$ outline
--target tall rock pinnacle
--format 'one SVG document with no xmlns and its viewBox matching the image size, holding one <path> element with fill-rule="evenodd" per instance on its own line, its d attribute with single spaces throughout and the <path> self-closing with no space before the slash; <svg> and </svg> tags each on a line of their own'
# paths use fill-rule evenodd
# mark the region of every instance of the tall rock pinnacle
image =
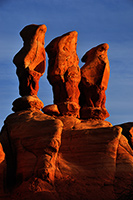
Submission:
<svg viewBox="0 0 133 200">
<path fill-rule="evenodd" d="M 80 98 L 81 114 L 81 118 L 86 118 L 101 119 L 103 120 L 109 117 L 109 113 L 107 111 L 105 107 L 105 103 L 106 99 L 105 91 L 107 88 L 110 72 L 109 61 L 107 55 L 107 50 L 109 49 L 109 45 L 105 43 L 95 47 L 90 50 L 83 56 L 82 61 L 82 62 L 86 62 L 85 63 L 81 69 L 81 81 L 80 88 L 81 94 Z"/>
<path fill-rule="evenodd" d="M 48 79 L 53 88 L 54 98 L 54 103 L 58 105 L 59 110 L 62 115 L 74 115 L 79 116 L 79 98 L 80 92 L 78 86 L 81 79 L 80 69 L 78 65 L 79 61 L 76 51 L 77 41 L 77 35 L 78 35 L 76 31 L 72 31 L 65 34 L 52 40 L 46 48 L 46 53 L 47 51 L 49 59 L 48 74 Z"/>
<path fill-rule="evenodd" d="M 32 24 L 25 27 L 24 27 L 20 33 L 20 35 L 24 41 L 24 45 L 20 51 L 16 54 L 13 60 L 13 61 L 17 68 L 17 73 L 16 71 L 19 81 L 19 92 L 21 96 L 33 95 L 37 95 L 37 94 L 39 87 L 39 80 L 40 78 L 43 74 L 45 70 L 45 61 L 46 59 L 44 45 L 44 40 L 46 29 L 47 29 L 45 25 L 36 25 Z"/>
</svg>

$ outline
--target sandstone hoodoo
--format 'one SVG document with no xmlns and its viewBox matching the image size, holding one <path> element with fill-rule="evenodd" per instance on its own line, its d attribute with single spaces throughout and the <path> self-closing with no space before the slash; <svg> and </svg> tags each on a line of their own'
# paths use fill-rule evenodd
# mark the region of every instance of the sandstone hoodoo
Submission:
<svg viewBox="0 0 133 200">
<path fill-rule="evenodd" d="M 46 25 L 31 25 L 26 27 L 22 30 L 21 35 L 24 41 L 24 46 L 14 58 L 14 62 L 17 67 L 17 73 L 20 85 L 20 94 L 22 97 L 16 99 L 13 103 L 13 113 L 7 117 L 0 133 L 0 199 L 3 200 L 89 200 L 129 200 L 133 199 L 133 122 L 114 126 L 111 123 L 104 120 L 109 115 L 105 107 L 105 91 L 107 88 L 110 70 L 107 52 L 109 47 L 106 43 L 98 46 L 92 49 L 85 54 L 81 60 L 86 64 L 80 69 L 78 65 L 79 60 L 76 51 L 77 35 L 76 31 L 70 32 L 52 40 L 46 48 L 49 58 L 48 75 L 48 79 L 53 88 L 54 98 L 54 104 L 45 106 L 42 113 L 43 102 L 37 96 L 39 78 L 42 76 L 45 70 L 45 62 L 44 37 L 46 30 Z"/>
<path fill-rule="evenodd" d="M 37 94 L 39 87 L 39 80 L 41 76 L 42 76 L 45 70 L 45 61 L 46 59 L 44 45 L 44 41 L 45 33 L 47 29 L 45 25 L 36 25 L 32 24 L 34 25 L 29 25 L 24 28 L 20 33 L 20 35 L 24 41 L 24 45 L 22 49 L 16 54 L 13 60 L 13 61 L 17 68 L 16 72 L 19 80 L 19 92 L 21 96 L 33 95 L 37 95 Z"/>
<path fill-rule="evenodd" d="M 16 73 L 18 77 L 19 81 L 19 94 L 23 97 L 16 100 L 13 103 L 13 111 L 18 111 L 28 109 L 34 109 L 35 107 L 39 109 L 43 108 L 43 102 L 41 102 L 37 96 L 37 95 L 39 88 L 39 81 L 40 77 L 44 74 L 46 65 L 46 57 L 45 53 L 44 44 L 45 33 L 47 29 L 45 25 L 37 25 L 33 24 L 25 27 L 24 27 L 20 33 L 20 35 L 24 41 L 24 45 L 20 51 L 16 54 L 13 60 L 13 61 L 17 68 Z"/>
<path fill-rule="evenodd" d="M 48 74 L 48 79 L 51 85 L 52 85 L 54 97 L 54 103 L 58 105 L 58 108 L 62 116 L 63 115 L 70 115 L 79 116 L 79 98 L 80 92 L 78 86 L 81 79 L 81 75 L 79 65 L 78 67 L 79 59 L 76 52 L 77 40 L 78 33 L 76 31 L 72 31 L 65 34 L 61 36 L 56 38 L 49 43 L 46 48 L 46 53 L 47 51 L 49 59 Z"/>
<path fill-rule="evenodd" d="M 105 107 L 106 98 L 105 91 L 107 88 L 110 72 L 109 62 L 107 54 L 107 50 L 109 49 L 109 45 L 105 43 L 93 48 L 87 52 L 86 53 L 82 58 L 82 62 L 85 62 L 81 69 L 81 78 L 80 89 L 81 93 L 80 97 L 81 113 L 81 118 L 89 119 L 90 118 L 97 119 L 101 119 L 103 120 L 109 117 L 109 113 L 107 111 Z"/>
</svg>

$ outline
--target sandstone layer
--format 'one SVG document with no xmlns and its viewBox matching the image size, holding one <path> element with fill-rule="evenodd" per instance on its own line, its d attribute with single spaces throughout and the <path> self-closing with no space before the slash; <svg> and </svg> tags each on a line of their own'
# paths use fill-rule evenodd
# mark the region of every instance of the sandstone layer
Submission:
<svg viewBox="0 0 133 200">
<path fill-rule="evenodd" d="M 48 74 L 48 79 L 51 85 L 52 85 L 54 97 L 54 104 L 57 104 L 59 111 L 62 115 L 72 115 L 79 116 L 79 98 L 80 92 L 78 86 L 81 79 L 80 69 L 78 65 L 79 61 L 76 51 L 77 41 L 77 35 L 78 35 L 76 31 L 72 31 L 54 39 L 48 44 L 46 48 L 46 53 L 47 51 L 49 59 Z"/>
<path fill-rule="evenodd" d="M 82 62 L 86 62 L 85 63 L 81 69 L 81 78 L 80 89 L 81 93 L 80 98 L 81 113 L 81 118 L 87 119 L 91 118 L 96 119 L 101 119 L 103 120 L 109 117 L 109 113 L 107 111 L 105 107 L 106 98 L 105 91 L 107 88 L 110 72 L 109 62 L 107 54 L 107 50 L 109 49 L 109 45 L 105 43 L 93 48 L 87 52 L 86 53 L 82 58 Z"/>
<path fill-rule="evenodd" d="M 81 120 L 71 116 L 60 116 L 55 118 L 47 115 L 38 110 L 25 110 L 9 115 L 5 121 L 5 124 L 1 132 L 0 140 L 3 146 L 4 151 L 6 155 L 6 161 L 7 167 L 5 168 L 4 179 L 6 179 L 6 185 L 3 187 L 4 193 L 3 199 L 10 199 L 31 200 L 29 199 L 38 200 L 36 199 L 59 200 L 108 200 L 129 199 L 130 196 L 133 197 L 132 193 L 133 189 L 132 180 L 133 182 L 133 151 L 126 137 L 122 134 L 123 129 L 119 126 L 112 126 L 109 122 L 101 120 Z M 4 168 L 0 163 L 0 169 Z"/>
</svg>

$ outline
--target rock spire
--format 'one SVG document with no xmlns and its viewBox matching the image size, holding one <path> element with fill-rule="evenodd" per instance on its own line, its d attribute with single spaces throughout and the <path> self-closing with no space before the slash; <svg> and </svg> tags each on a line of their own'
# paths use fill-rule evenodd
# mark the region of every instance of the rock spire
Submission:
<svg viewBox="0 0 133 200">
<path fill-rule="evenodd" d="M 97 119 L 101 119 L 103 120 L 109 117 L 109 113 L 107 111 L 105 107 L 106 98 L 105 91 L 107 88 L 110 72 L 109 62 L 107 54 L 107 50 L 109 49 L 109 45 L 106 43 L 99 45 L 86 52 L 86 53 L 82 58 L 82 62 L 85 62 L 81 69 L 81 78 L 80 89 L 81 93 L 80 98 L 81 114 L 81 118 L 86 118 L 86 119 L 90 118 Z"/>
<path fill-rule="evenodd" d="M 78 86 L 81 79 L 80 69 L 78 65 L 79 61 L 79 59 L 76 52 L 77 40 L 78 33 L 76 31 L 72 31 L 65 34 L 52 40 L 47 46 L 46 49 L 46 53 L 47 51 L 49 59 L 48 74 L 48 79 L 51 85 L 52 85 L 54 96 L 54 104 L 57 104 L 61 115 L 72 115 L 79 116 L 79 98 L 80 92 Z"/>
<path fill-rule="evenodd" d="M 19 94 L 24 98 L 23 103 L 25 99 L 28 106 L 28 107 L 32 107 L 32 103 L 29 103 L 29 97 L 27 101 L 25 96 L 34 96 L 36 96 L 39 89 L 39 81 L 40 77 L 44 74 L 46 63 L 45 65 L 46 59 L 44 45 L 44 41 L 45 33 L 47 29 L 45 25 L 37 25 L 34 24 L 24 27 L 20 33 L 20 35 L 22 38 L 24 42 L 22 49 L 16 54 L 13 60 L 13 61 L 17 68 L 16 73 L 18 77 L 19 81 Z M 15 101 L 13 111 L 21 110 L 20 106 L 18 109 L 18 104 L 16 104 L 16 102 L 18 103 L 18 101 Z M 19 98 L 19 105 L 21 100 L 22 98 L 20 100 Z M 37 97 L 35 97 L 35 100 L 37 100 Z"/>
</svg>

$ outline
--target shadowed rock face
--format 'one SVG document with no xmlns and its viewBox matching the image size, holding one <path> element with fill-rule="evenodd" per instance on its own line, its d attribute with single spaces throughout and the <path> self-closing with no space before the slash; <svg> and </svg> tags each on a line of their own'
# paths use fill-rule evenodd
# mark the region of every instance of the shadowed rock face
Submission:
<svg viewBox="0 0 133 200">
<path fill-rule="evenodd" d="M 62 115 L 66 114 L 69 115 L 74 115 L 79 116 L 79 98 L 80 92 L 78 86 L 81 78 L 80 69 L 78 65 L 79 61 L 76 51 L 77 41 L 77 35 L 78 35 L 76 31 L 74 31 L 65 34 L 52 40 L 48 46 L 46 47 L 46 51 L 48 54 L 49 59 L 48 74 L 48 79 L 53 88 L 54 98 L 54 103 L 58 105 L 59 110 Z"/>
<path fill-rule="evenodd" d="M 80 98 L 81 114 L 81 118 L 88 118 L 101 119 L 105 119 L 110 116 L 109 115 L 105 107 L 105 103 L 106 99 L 105 91 L 107 88 L 110 73 L 109 60 L 108 62 L 107 52 L 108 48 L 109 50 L 109 45 L 105 43 L 93 48 L 89 51 L 83 56 L 82 61 L 85 62 L 85 63 L 81 69 L 81 81 L 80 88 L 81 94 Z"/>
<path fill-rule="evenodd" d="M 22 49 L 16 54 L 13 60 L 13 61 L 17 68 L 16 72 L 19 80 L 19 92 L 21 96 L 33 95 L 37 95 L 37 94 L 39 87 L 39 80 L 40 78 L 43 74 L 45 70 L 45 61 L 46 59 L 44 45 L 44 39 L 46 30 L 46 26 L 44 25 L 36 25 L 32 24 L 34 25 L 29 25 L 24 28 L 20 33 L 20 35 L 24 41 L 24 45 Z"/>
</svg>

